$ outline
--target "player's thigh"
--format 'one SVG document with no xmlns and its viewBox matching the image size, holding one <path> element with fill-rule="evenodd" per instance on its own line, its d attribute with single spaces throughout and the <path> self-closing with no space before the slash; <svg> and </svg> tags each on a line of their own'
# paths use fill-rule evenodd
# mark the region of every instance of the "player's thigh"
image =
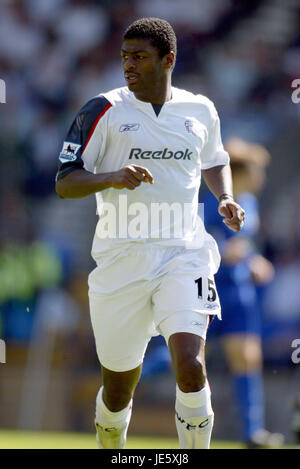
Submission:
<svg viewBox="0 0 300 469">
<path fill-rule="evenodd" d="M 142 362 L 147 345 L 153 333 L 153 328 L 151 304 L 151 295 L 147 290 L 145 282 L 136 279 L 136 271 L 134 262 L 127 262 L 123 257 L 120 261 L 106 267 L 98 267 L 89 275 L 89 291 L 90 313 L 99 361 L 105 368 L 117 372 L 127 371 L 138 367 Z"/>
<path fill-rule="evenodd" d="M 205 351 L 205 340 L 198 335 L 190 333 L 178 332 L 179 333 L 172 334 L 169 339 L 169 348 L 172 360 L 172 365 L 177 383 L 180 389 L 184 392 L 196 392 L 202 388 L 205 384 L 206 380 Z"/>
<path fill-rule="evenodd" d="M 178 347 L 185 351 L 197 349 L 197 345 L 195 343 L 199 344 L 199 337 L 205 343 L 210 320 L 210 316 L 207 314 L 203 314 L 196 311 L 186 310 L 181 310 L 170 314 L 169 316 L 161 321 L 157 327 L 158 331 L 164 338 L 169 348 L 178 342 Z M 181 346 L 180 343 L 185 344 L 185 340 L 177 338 L 179 333 L 185 334 L 189 334 L 196 337 L 192 341 L 191 339 L 189 347 Z"/>
<path fill-rule="evenodd" d="M 207 273 L 202 273 L 192 265 L 191 268 L 175 269 L 171 271 L 162 278 L 159 287 L 152 296 L 154 315 L 154 319 L 156 327 L 165 338 L 167 344 L 171 335 L 180 332 L 190 333 L 201 337 L 205 340 L 208 327 L 211 317 L 220 314 L 220 304 L 214 281 L 213 275 L 207 275 Z"/>
<path fill-rule="evenodd" d="M 195 334 L 182 332 L 177 332 L 179 333 L 172 334 L 169 339 L 168 344 L 173 364 L 173 366 L 176 369 L 185 367 L 185 365 L 189 366 L 189 367 L 197 362 L 201 364 L 204 368 L 205 362 L 205 340 L 200 336 Z"/>
<path fill-rule="evenodd" d="M 133 369 L 141 364 L 149 341 L 151 337 L 151 304 L 149 298 L 134 298 L 130 295 L 126 297 L 125 293 L 117 298 L 109 296 L 104 298 L 89 295 L 91 320 L 95 339 L 98 357 L 101 364 L 108 369 L 115 371 L 125 371 Z"/>
</svg>

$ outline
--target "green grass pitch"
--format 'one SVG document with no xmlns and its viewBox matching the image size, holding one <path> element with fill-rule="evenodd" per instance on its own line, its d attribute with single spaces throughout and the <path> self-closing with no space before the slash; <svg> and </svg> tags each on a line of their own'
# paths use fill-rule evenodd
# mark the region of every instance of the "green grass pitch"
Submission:
<svg viewBox="0 0 300 469">
<path fill-rule="evenodd" d="M 71 433 L 38 432 L 9 430 L 0 430 L 0 449 L 97 449 L 97 447 L 94 434 Z M 178 449 L 178 444 L 177 439 L 173 438 L 153 437 L 145 437 L 129 436 L 127 442 L 126 449 Z M 223 441 L 213 441 L 210 449 L 242 449 L 243 445 L 237 442 Z"/>
</svg>

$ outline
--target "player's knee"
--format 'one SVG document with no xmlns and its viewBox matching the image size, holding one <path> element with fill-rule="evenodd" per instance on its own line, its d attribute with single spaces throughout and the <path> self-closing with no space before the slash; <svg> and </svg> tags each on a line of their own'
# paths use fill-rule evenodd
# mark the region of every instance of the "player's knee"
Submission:
<svg viewBox="0 0 300 469">
<path fill-rule="evenodd" d="M 177 367 L 175 373 L 177 383 L 180 389 L 184 392 L 196 392 L 203 388 L 205 384 L 206 380 L 206 372 L 205 365 L 196 358 L 192 358 L 188 359 L 185 358 L 184 360 L 178 360 Z"/>
<path fill-rule="evenodd" d="M 133 397 L 134 391 L 140 375 L 141 371 L 141 366 L 131 370 L 124 372 L 118 372 L 112 371 L 102 366 L 103 394 L 103 398 L 104 402 L 108 408 L 111 412 L 116 412 L 125 408 Z"/>
</svg>

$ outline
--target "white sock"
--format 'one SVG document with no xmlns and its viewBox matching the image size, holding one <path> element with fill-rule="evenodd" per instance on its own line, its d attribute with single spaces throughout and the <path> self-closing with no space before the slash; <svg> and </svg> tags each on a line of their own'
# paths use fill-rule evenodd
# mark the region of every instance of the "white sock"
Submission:
<svg viewBox="0 0 300 469">
<path fill-rule="evenodd" d="M 108 409 L 105 404 L 102 397 L 103 391 L 103 385 L 99 391 L 96 400 L 96 414 L 95 423 L 97 431 L 97 441 L 100 449 L 121 449 L 125 447 L 127 433 L 132 411 L 132 399 L 125 408 L 117 412 L 113 412 Z"/>
<path fill-rule="evenodd" d="M 212 430 L 213 427 L 214 415 L 211 405 L 211 391 L 207 382 L 204 388 L 197 392 L 185 393 L 181 391 L 177 384 L 176 390 L 175 417 L 176 425 L 181 449 L 209 449 Z"/>
</svg>

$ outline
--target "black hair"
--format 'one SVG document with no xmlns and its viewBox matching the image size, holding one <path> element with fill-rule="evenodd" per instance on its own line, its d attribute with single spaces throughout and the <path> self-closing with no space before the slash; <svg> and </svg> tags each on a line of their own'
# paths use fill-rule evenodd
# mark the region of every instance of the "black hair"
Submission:
<svg viewBox="0 0 300 469">
<path fill-rule="evenodd" d="M 123 40 L 129 39 L 133 39 L 138 38 L 147 39 L 151 42 L 152 46 L 158 49 L 160 58 L 172 51 L 176 54 L 177 50 L 177 45 L 176 36 L 174 31 L 171 25 L 165 20 L 158 18 L 150 17 L 142 18 L 137 20 L 130 25 L 128 27 L 125 31 L 123 36 Z"/>
</svg>

